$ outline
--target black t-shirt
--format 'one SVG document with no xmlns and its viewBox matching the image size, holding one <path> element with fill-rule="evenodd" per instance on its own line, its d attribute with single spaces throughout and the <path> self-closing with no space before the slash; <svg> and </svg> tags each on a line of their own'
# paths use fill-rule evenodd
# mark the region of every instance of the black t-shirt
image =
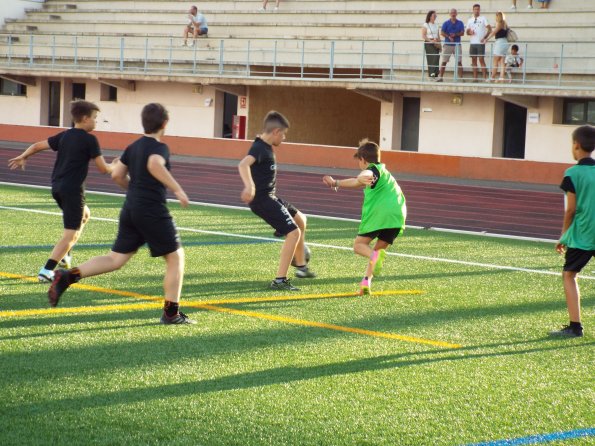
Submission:
<svg viewBox="0 0 595 446">
<path fill-rule="evenodd" d="M 256 161 L 251 166 L 251 173 L 255 186 L 255 199 L 264 197 L 275 194 L 276 188 L 276 160 L 272 147 L 261 139 L 257 137 L 249 150 L 248 154 L 254 157 Z"/>
<path fill-rule="evenodd" d="M 151 175 L 147 167 L 149 157 L 154 154 L 162 156 L 166 160 L 165 168 L 170 171 L 169 154 L 169 150 L 167 145 L 156 140 L 155 138 L 143 136 L 127 147 L 120 159 L 120 161 L 128 167 L 130 179 L 126 199 L 126 205 L 130 207 L 142 207 L 154 204 L 166 204 L 166 188 L 161 182 Z"/>
<path fill-rule="evenodd" d="M 88 173 L 88 168 L 89 160 L 101 156 L 99 144 L 96 137 L 81 129 L 75 128 L 71 128 L 47 139 L 51 149 L 57 152 L 57 155 L 52 174 L 52 187 L 56 189 L 72 191 L 83 189 L 83 186 Z"/>
</svg>

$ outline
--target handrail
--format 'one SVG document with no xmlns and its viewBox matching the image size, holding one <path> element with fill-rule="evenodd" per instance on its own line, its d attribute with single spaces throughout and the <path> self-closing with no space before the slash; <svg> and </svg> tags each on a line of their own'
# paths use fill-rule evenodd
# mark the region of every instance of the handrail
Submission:
<svg viewBox="0 0 595 446">
<path fill-rule="evenodd" d="M 237 38 L 221 39 L 199 38 L 193 48 L 181 47 L 180 41 L 171 37 L 74 35 L 12 33 L 0 35 L 0 70 L 26 68 L 31 70 L 68 71 L 99 73 L 121 73 L 151 75 L 185 75 L 219 77 L 231 76 L 242 77 L 268 76 L 273 78 L 324 79 L 333 81 L 360 80 L 430 82 L 424 44 L 416 40 L 357 40 Z M 511 86 L 542 85 L 559 88 L 572 87 L 595 88 L 595 42 L 517 42 L 524 61 L 522 68 L 514 70 Z M 465 76 L 458 80 L 452 57 L 447 67 L 447 81 L 452 82 L 465 82 L 470 80 L 470 61 L 467 53 L 468 43 L 456 47 L 457 54 L 463 52 Z M 492 69 L 493 43 L 486 46 L 486 64 Z"/>
</svg>

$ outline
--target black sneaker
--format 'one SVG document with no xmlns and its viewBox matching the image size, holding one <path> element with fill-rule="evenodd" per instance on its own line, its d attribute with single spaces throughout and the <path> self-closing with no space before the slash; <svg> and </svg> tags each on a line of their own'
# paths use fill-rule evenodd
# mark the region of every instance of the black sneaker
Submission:
<svg viewBox="0 0 595 446">
<path fill-rule="evenodd" d="M 160 320 L 160 324 L 194 324 L 198 323 L 194 320 L 189 318 L 188 316 L 181 312 L 179 312 L 175 315 L 171 317 L 167 316 L 164 312 Z"/>
<path fill-rule="evenodd" d="M 305 278 L 315 278 L 317 275 L 306 266 L 305 267 L 297 268 L 295 272 L 295 276 L 300 279 Z"/>
<path fill-rule="evenodd" d="M 565 326 L 563 326 L 563 328 L 557 331 L 553 331 L 549 332 L 550 336 L 567 337 L 583 337 L 583 329 L 582 327 L 578 328 L 574 328 L 569 325 Z"/>
<path fill-rule="evenodd" d="M 51 285 L 48 291 L 48 300 L 51 307 L 56 307 L 59 301 L 62 294 L 67 290 L 71 283 L 69 275 L 69 271 L 60 269 L 55 271 L 53 280 Z"/>
<path fill-rule="evenodd" d="M 299 288 L 295 287 L 291 284 L 289 279 L 284 279 L 280 281 L 274 280 L 270 283 L 270 288 L 275 290 L 292 291 L 299 291 Z"/>
</svg>

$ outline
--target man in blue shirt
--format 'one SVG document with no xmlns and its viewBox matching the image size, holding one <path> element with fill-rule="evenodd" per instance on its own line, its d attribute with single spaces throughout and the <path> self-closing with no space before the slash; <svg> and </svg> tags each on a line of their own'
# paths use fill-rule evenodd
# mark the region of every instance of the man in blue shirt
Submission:
<svg viewBox="0 0 595 446">
<path fill-rule="evenodd" d="M 453 8 L 450 11 L 450 20 L 447 21 L 442 25 L 440 33 L 444 40 L 443 46 L 442 63 L 437 81 L 441 82 L 443 79 L 444 72 L 451 55 L 455 54 L 457 65 L 458 63 L 458 77 L 462 79 L 463 73 L 461 43 L 461 36 L 464 36 L 465 28 L 463 22 L 457 19 L 457 10 Z"/>
</svg>

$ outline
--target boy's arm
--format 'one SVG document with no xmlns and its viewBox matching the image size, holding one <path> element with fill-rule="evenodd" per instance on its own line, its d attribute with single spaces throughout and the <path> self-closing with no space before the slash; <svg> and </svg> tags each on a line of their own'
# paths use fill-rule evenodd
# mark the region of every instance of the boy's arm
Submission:
<svg viewBox="0 0 595 446">
<path fill-rule="evenodd" d="M 20 167 L 23 171 L 25 168 L 27 158 L 41 151 L 50 149 L 50 146 L 47 140 L 43 140 L 33 144 L 26 149 L 22 154 L 17 157 L 13 158 L 8 161 L 8 165 L 11 170 L 13 170 Z"/>
<path fill-rule="evenodd" d="M 248 155 L 242 159 L 238 165 L 238 169 L 239 173 L 244 185 L 244 189 L 241 193 L 241 200 L 246 203 L 250 203 L 253 199 L 255 194 L 255 186 L 252 178 L 251 173 L 250 167 L 256 162 L 256 158 L 252 155 Z"/>
<path fill-rule="evenodd" d="M 111 162 L 113 166 L 111 172 L 111 177 L 114 182 L 119 185 L 122 189 L 127 190 L 129 182 L 128 171 L 128 167 L 124 163 L 120 162 L 118 157 Z"/>
<path fill-rule="evenodd" d="M 189 199 L 184 191 L 165 166 L 166 162 L 162 155 L 154 154 L 149 156 L 147 164 L 147 168 L 150 174 L 159 181 L 177 197 L 183 207 L 187 207 L 189 203 Z"/>
<path fill-rule="evenodd" d="M 95 156 L 94 161 L 96 166 L 100 173 L 105 174 L 111 174 L 119 159 L 118 157 L 114 158 L 110 164 L 107 164 L 103 156 L 101 155 L 96 157 Z"/>
<path fill-rule="evenodd" d="M 576 212 L 576 194 L 571 192 L 566 192 L 565 197 L 565 211 L 563 221 L 563 225 L 561 234 L 561 238 L 564 235 L 572 223 Z M 556 250 L 560 253 L 564 253 L 566 246 L 559 242 L 556 245 Z"/>
<path fill-rule="evenodd" d="M 331 176 L 324 176 L 323 181 L 326 185 L 332 188 L 336 191 L 340 188 L 361 188 L 366 186 L 372 184 L 373 180 L 373 173 L 369 170 L 364 170 L 355 178 L 351 178 L 336 180 Z"/>
</svg>

